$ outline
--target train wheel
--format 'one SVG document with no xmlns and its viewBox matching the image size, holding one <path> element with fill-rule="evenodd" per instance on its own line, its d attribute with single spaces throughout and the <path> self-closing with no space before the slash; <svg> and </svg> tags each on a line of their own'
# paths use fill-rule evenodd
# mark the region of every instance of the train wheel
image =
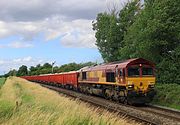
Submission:
<svg viewBox="0 0 180 125">
<path fill-rule="evenodd" d="M 103 89 L 102 92 L 102 94 L 105 99 L 109 99 L 106 89 Z"/>
<path fill-rule="evenodd" d="M 123 90 L 119 92 L 119 102 L 126 104 L 128 104 L 127 95 L 126 97 L 126 92 Z"/>
<path fill-rule="evenodd" d="M 127 105 L 128 103 L 128 101 L 126 97 L 125 98 L 123 103 Z"/>
<path fill-rule="evenodd" d="M 90 95 L 90 88 L 88 87 L 86 87 L 85 93 L 86 95 Z"/>
<path fill-rule="evenodd" d="M 107 94 L 105 94 L 104 97 L 105 99 L 109 100 L 109 98 Z"/>
</svg>

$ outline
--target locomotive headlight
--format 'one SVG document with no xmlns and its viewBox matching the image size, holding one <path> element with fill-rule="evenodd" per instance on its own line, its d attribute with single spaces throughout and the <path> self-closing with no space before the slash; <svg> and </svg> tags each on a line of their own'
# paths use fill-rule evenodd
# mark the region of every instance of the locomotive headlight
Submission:
<svg viewBox="0 0 180 125">
<path fill-rule="evenodd" d="M 133 88 L 133 85 L 129 85 L 128 88 Z"/>
<path fill-rule="evenodd" d="M 133 89 L 134 87 L 134 85 L 132 81 L 128 81 L 127 88 L 129 89 Z"/>
<path fill-rule="evenodd" d="M 130 84 L 132 85 L 128 85 L 128 88 L 134 88 L 134 84 Z"/>
</svg>

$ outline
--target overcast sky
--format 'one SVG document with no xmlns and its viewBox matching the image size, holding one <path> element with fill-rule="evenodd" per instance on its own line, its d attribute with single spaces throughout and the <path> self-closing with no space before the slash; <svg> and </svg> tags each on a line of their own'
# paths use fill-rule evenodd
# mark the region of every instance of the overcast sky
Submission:
<svg viewBox="0 0 180 125">
<path fill-rule="evenodd" d="M 66 63 L 75 62 L 79 63 L 81 62 L 94 61 L 102 62 L 102 58 L 95 45 L 95 39 L 94 32 L 92 29 L 92 22 L 96 17 L 99 12 L 103 12 L 107 10 L 107 6 L 110 7 L 113 3 L 117 3 L 121 9 L 121 5 L 127 0 L 28 0 L 0 0 L 0 74 L 6 72 L 11 69 L 16 69 L 23 64 L 28 66 L 40 64 L 47 62 L 51 63 L 53 61 L 57 61 L 56 65 L 61 65 Z"/>
</svg>

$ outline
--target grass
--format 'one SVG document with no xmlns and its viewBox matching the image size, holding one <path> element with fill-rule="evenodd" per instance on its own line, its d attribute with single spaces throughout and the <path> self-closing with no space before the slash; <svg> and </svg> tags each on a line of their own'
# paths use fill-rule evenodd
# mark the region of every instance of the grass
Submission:
<svg viewBox="0 0 180 125">
<path fill-rule="evenodd" d="M 156 88 L 157 94 L 154 99 L 153 102 L 153 104 L 155 104 L 168 107 L 173 108 L 180 110 L 180 85 L 176 84 L 156 84 Z"/>
<path fill-rule="evenodd" d="M 5 82 L 6 78 L 0 78 L 0 89 L 2 87 Z"/>
<path fill-rule="evenodd" d="M 123 116 L 121 118 L 114 114 L 108 112 L 108 111 L 100 109 L 93 107 L 86 103 L 84 103 L 78 100 L 73 100 L 48 89 L 44 88 L 37 84 L 32 83 L 22 79 L 14 77 L 6 79 L 6 82 L 1 89 L 2 94 L 0 96 L 0 124 L 6 124 L 11 125 L 15 124 L 32 125 L 138 125 L 133 121 L 129 121 Z"/>
</svg>

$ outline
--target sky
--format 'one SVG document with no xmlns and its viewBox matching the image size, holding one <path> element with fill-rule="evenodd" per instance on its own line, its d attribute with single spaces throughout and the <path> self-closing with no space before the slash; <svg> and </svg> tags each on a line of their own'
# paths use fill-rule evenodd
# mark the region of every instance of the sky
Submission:
<svg viewBox="0 0 180 125">
<path fill-rule="evenodd" d="M 92 22 L 96 17 L 98 13 L 106 11 L 113 6 L 114 3 L 120 7 L 127 1 L 125 0 L 28 0 L 0 0 L 0 74 L 6 73 L 12 69 L 18 69 L 19 66 L 24 65 L 31 66 L 35 66 L 38 64 L 43 64 L 46 62 L 51 63 L 56 61 L 55 65 L 59 66 L 63 64 L 72 63 L 72 62 L 81 63 L 90 61 L 95 62 L 102 62 L 103 60 L 95 44 L 95 33 L 92 29 Z"/>
</svg>

